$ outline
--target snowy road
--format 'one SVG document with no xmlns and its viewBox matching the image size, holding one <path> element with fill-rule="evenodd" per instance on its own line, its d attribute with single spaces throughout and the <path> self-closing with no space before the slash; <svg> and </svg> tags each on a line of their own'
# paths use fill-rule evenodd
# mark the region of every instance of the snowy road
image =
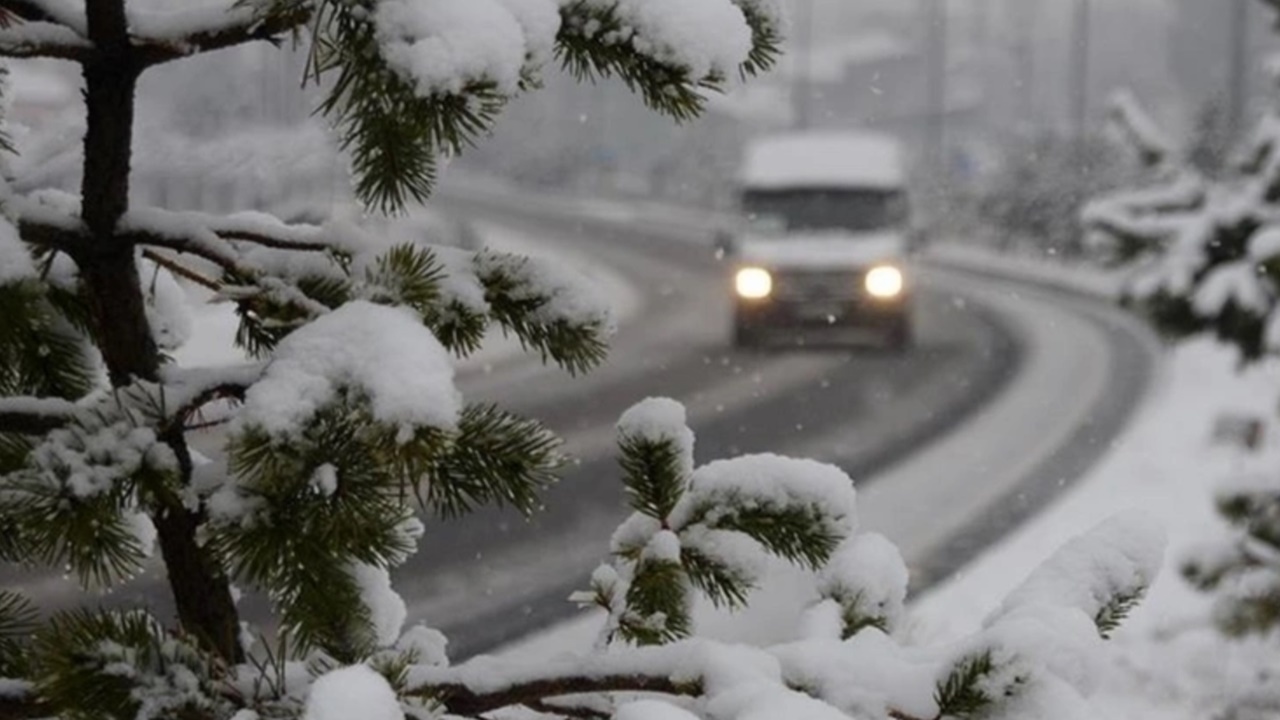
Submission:
<svg viewBox="0 0 1280 720">
<path fill-rule="evenodd" d="M 654 393 L 676 397 L 689 407 L 699 462 L 749 452 L 781 452 L 839 463 L 860 485 L 864 523 L 900 543 L 919 583 L 932 583 L 1041 504 L 1098 456 L 1144 393 L 1153 355 L 1146 332 L 1103 303 L 931 266 L 921 269 L 920 347 L 906 357 L 832 348 L 756 353 L 729 350 L 724 270 L 701 244 L 665 232 L 651 233 L 601 220 L 579 223 L 487 203 L 464 208 L 470 214 L 510 224 L 560 252 L 584 253 L 616 269 L 645 292 L 646 309 L 619 332 L 609 365 L 585 378 L 574 379 L 521 362 L 463 381 L 469 397 L 493 399 L 549 422 L 581 461 L 547 497 L 548 510 L 529 522 L 497 510 L 431 528 L 418 556 L 398 575 L 397 586 L 410 603 L 411 616 L 445 629 L 458 657 L 485 650 L 574 612 L 564 600 L 606 552 L 608 537 L 626 512 L 612 454 L 613 421 L 632 403 Z"/>
<path fill-rule="evenodd" d="M 1145 334 L 1104 304 L 932 266 L 920 268 L 919 347 L 906 356 L 835 348 L 747 352 L 729 350 L 724 269 L 701 242 L 599 219 L 585 225 L 553 215 L 486 203 L 466 207 L 467 214 L 508 227 L 557 254 L 583 255 L 619 274 L 641 295 L 614 342 L 609 364 L 582 378 L 571 378 L 530 358 L 499 359 L 492 368 L 466 367 L 461 385 L 469 400 L 490 400 L 545 421 L 566 438 L 569 452 L 581 460 L 546 497 L 547 510 L 528 522 L 511 512 L 489 509 L 456 521 L 430 523 L 418 556 L 396 573 L 396 586 L 410 606 L 410 621 L 425 621 L 447 632 L 455 659 L 483 651 L 574 613 L 566 599 L 605 554 L 610 533 L 626 513 L 612 451 L 614 421 L 623 410 L 648 395 L 666 394 L 688 405 L 700 462 L 748 452 L 776 452 L 838 462 L 859 483 L 862 521 L 900 543 L 917 579 L 934 580 L 991 541 L 1095 458 L 1143 394 L 1151 360 Z M 164 614 L 169 598 L 160 580 L 149 576 L 115 592 L 110 603 L 146 600 Z M 76 600 L 71 584 L 42 575 L 25 588 L 49 608 Z M 249 595 L 242 608 L 250 620 L 266 619 L 262 601 Z"/>
</svg>

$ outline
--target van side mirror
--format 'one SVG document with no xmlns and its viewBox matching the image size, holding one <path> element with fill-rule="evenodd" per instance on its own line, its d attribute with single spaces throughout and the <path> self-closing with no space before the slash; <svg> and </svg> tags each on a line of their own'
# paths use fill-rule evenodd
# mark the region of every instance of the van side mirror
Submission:
<svg viewBox="0 0 1280 720">
<path fill-rule="evenodd" d="M 736 251 L 736 239 L 734 233 L 728 230 L 720 229 L 715 232 L 713 244 L 717 258 L 722 258 L 731 257 Z"/>
</svg>

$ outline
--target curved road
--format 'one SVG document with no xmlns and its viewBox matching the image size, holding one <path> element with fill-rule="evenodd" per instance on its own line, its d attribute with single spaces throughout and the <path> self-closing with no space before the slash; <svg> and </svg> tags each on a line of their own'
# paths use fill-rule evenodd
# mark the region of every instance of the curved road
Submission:
<svg viewBox="0 0 1280 720">
<path fill-rule="evenodd" d="M 1049 498 L 1099 456 L 1142 398 L 1154 358 L 1146 332 L 1103 303 L 932 266 L 921 268 L 918 295 L 919 347 L 903 356 L 831 346 L 747 352 L 728 349 L 728 303 L 724 267 L 687 232 L 604 219 L 585 220 L 532 205 L 474 198 L 445 201 L 455 212 L 506 226 L 560 253 L 582 253 L 620 273 L 643 294 L 643 307 L 615 336 L 608 364 L 578 379 L 523 356 L 463 373 L 459 383 L 469 400 L 489 400 L 543 421 L 562 435 L 577 462 L 545 497 L 547 509 L 528 521 L 513 512 L 489 508 L 457 520 L 429 522 L 417 556 L 396 572 L 395 587 L 410 605 L 410 621 L 425 621 L 449 635 L 455 660 L 483 652 L 576 612 L 566 600 L 607 552 L 609 535 L 627 513 L 613 454 L 613 422 L 632 403 L 651 395 L 673 396 L 688 406 L 699 462 L 751 452 L 776 452 L 838 463 L 858 482 L 862 526 L 883 532 L 904 548 L 917 590 L 948 573 Z M 162 614 L 169 605 L 167 591 L 154 575 L 117 590 L 111 603 L 147 600 Z M 77 597 L 65 582 L 43 575 L 24 583 L 46 608 L 64 604 Z M 248 595 L 241 608 L 249 619 L 266 619 L 263 600 Z"/>
<path fill-rule="evenodd" d="M 463 392 L 546 420 L 581 461 L 547 496 L 547 511 L 528 521 L 491 509 L 459 522 L 433 525 L 414 560 L 399 573 L 396 586 L 411 603 L 411 616 L 429 621 L 450 635 L 452 653 L 459 658 L 490 649 L 575 611 L 565 600 L 607 551 L 608 537 L 626 514 L 612 449 L 613 422 L 631 403 L 655 393 L 674 397 L 688 405 L 699 462 L 745 453 L 778 452 L 838 463 L 859 483 L 863 527 L 883 532 L 903 547 L 918 591 L 954 569 L 1052 496 L 1100 455 L 1144 394 L 1154 355 L 1147 331 L 1103 303 L 932 266 L 919 269 L 919 346 L 907 356 L 828 347 L 741 351 L 728 349 L 728 301 L 724 268 L 695 237 L 626 220 L 572 218 L 558 212 L 474 198 L 452 200 L 453 209 L 467 216 L 508 225 L 563 253 L 583 253 L 614 268 L 646 293 L 646 308 L 616 337 L 609 365 L 579 380 L 518 361 L 487 376 L 463 378 Z"/>
</svg>

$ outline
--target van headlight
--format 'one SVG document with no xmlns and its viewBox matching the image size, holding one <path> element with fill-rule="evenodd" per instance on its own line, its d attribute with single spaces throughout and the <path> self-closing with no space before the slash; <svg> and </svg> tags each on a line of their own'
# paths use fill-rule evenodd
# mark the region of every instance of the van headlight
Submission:
<svg viewBox="0 0 1280 720">
<path fill-rule="evenodd" d="M 766 269 L 755 267 L 747 267 L 739 270 L 735 277 L 735 288 L 738 295 L 746 299 L 761 299 L 766 298 L 772 293 L 773 280 L 771 275 Z"/>
<path fill-rule="evenodd" d="M 896 298 L 902 294 L 904 287 L 904 278 L 902 272 L 896 267 L 889 265 L 881 265 L 872 268 L 866 275 L 864 283 L 867 293 L 878 299 L 891 299 Z"/>
</svg>

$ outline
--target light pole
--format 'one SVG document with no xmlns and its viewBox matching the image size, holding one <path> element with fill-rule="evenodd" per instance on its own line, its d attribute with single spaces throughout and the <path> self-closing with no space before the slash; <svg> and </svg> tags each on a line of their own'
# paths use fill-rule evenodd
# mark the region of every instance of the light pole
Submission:
<svg viewBox="0 0 1280 720">
<path fill-rule="evenodd" d="M 1092 37 L 1091 0 L 1077 0 L 1076 7 L 1073 58 L 1073 91 L 1072 130 L 1074 138 L 1082 143 L 1087 133 L 1090 104 L 1090 71 Z"/>
<path fill-rule="evenodd" d="M 812 80 L 814 0 L 797 0 L 796 27 L 796 48 L 795 75 L 792 88 L 796 127 L 800 129 L 808 129 L 812 123 Z"/>
<path fill-rule="evenodd" d="M 927 135 L 926 146 L 932 168 L 940 174 L 945 170 L 946 156 L 948 78 L 947 73 L 949 27 L 946 0 L 924 0 L 928 32 L 925 56 L 926 68 L 926 115 Z"/>
<path fill-rule="evenodd" d="M 1233 0 L 1230 34 L 1230 46 L 1231 56 L 1229 84 L 1228 129 L 1230 137 L 1237 138 L 1243 130 L 1246 115 L 1248 66 L 1248 0 Z"/>
<path fill-rule="evenodd" d="M 1021 133 L 1030 136 L 1036 123 L 1035 100 L 1035 78 L 1036 68 L 1034 48 L 1034 40 L 1036 17 L 1036 6 L 1032 0 L 1013 0 L 1015 3 L 1014 18 L 1016 38 L 1013 50 L 1013 55 L 1015 66 L 1016 116 L 1018 124 L 1017 130 Z"/>
</svg>

